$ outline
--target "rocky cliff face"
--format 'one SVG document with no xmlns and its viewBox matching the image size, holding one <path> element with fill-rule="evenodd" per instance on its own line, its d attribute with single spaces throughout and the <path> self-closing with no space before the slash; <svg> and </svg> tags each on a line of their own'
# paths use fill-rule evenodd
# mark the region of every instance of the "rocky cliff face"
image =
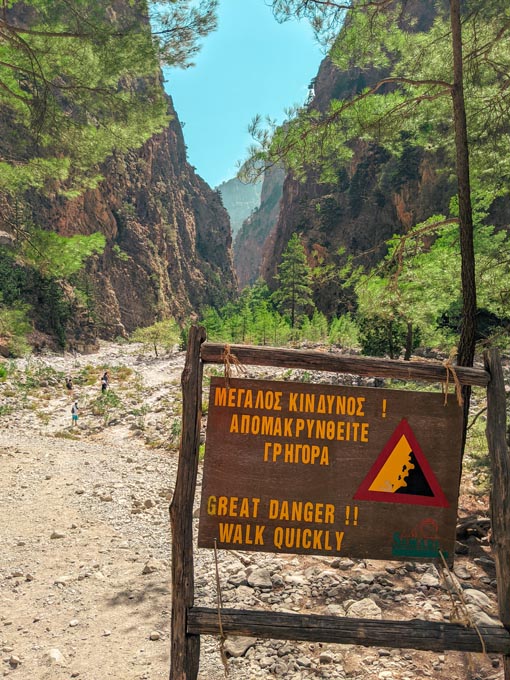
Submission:
<svg viewBox="0 0 510 680">
<path fill-rule="evenodd" d="M 409 144 L 398 158 L 376 145 L 353 141 L 354 156 L 347 167 L 338 166 L 337 181 L 330 184 L 319 183 L 317 174 L 310 172 L 306 181 L 301 183 L 288 174 L 285 179 L 278 217 L 263 246 L 260 273 L 274 287 L 274 276 L 291 234 L 296 231 L 301 234 L 304 245 L 310 255 L 314 252 L 327 262 L 340 247 L 357 258 L 358 263 L 373 266 L 386 252 L 385 241 L 395 234 L 403 233 L 412 226 L 433 214 L 447 211 L 449 199 L 454 190 L 450 172 L 444 173 L 445 159 L 427 153 Z M 383 77 L 384 73 L 376 70 L 354 68 L 340 72 L 327 57 L 322 63 L 314 83 L 314 96 L 308 107 L 325 112 L 332 100 L 347 98 Z M 343 311 L 336 291 L 318 288 L 315 295 L 317 305 L 324 313 L 333 314 Z M 412 0 L 406 6 L 416 19 L 415 29 L 423 29 L 430 25 L 434 15 L 434 7 Z"/>
<path fill-rule="evenodd" d="M 253 284 L 261 274 L 260 268 L 264 246 L 270 249 L 270 245 L 265 246 L 268 237 L 273 231 L 278 219 L 285 173 L 283 169 L 275 167 L 265 171 L 259 207 L 243 224 L 234 241 L 234 263 L 239 282 L 240 288 Z"/>
<path fill-rule="evenodd" d="M 293 232 L 301 233 L 306 250 L 310 253 L 314 251 L 327 260 L 340 248 L 358 257 L 358 263 L 372 266 L 386 253 L 385 241 L 395 234 L 403 233 L 413 225 L 436 213 L 447 211 L 449 199 L 455 189 L 448 175 L 442 171 L 441 159 L 409 145 L 398 158 L 376 145 L 358 141 L 354 145 L 354 155 L 348 167 L 338 167 L 337 182 L 329 184 L 320 183 L 312 171 L 305 182 L 298 182 L 289 174 L 285 180 L 278 219 L 264 245 L 261 273 L 271 286 L 283 252 Z M 367 75 L 354 70 L 341 74 L 329 60 L 325 59 L 320 68 L 315 84 L 315 97 L 310 106 L 324 110 L 332 99 L 344 96 L 365 86 Z M 316 293 L 316 302 L 321 310 L 331 314 L 342 311 L 326 289 Z"/>
<path fill-rule="evenodd" d="M 223 203 L 229 214 L 233 239 L 241 228 L 243 223 L 260 205 L 262 185 L 262 179 L 255 183 L 243 183 L 238 178 L 234 178 L 220 184 L 217 188 L 221 195 Z"/>
<path fill-rule="evenodd" d="M 184 324 L 195 318 L 202 305 L 223 304 L 233 295 L 237 287 L 233 267 L 229 218 L 218 195 L 198 176 L 187 162 L 181 127 L 169 97 L 169 109 L 174 119 L 164 131 L 154 136 L 140 149 L 125 156 L 111 158 L 102 170 L 105 180 L 96 188 L 73 200 L 36 198 L 31 202 L 34 218 L 39 226 L 57 231 L 60 235 L 89 234 L 99 231 L 105 235 L 107 244 L 104 253 L 91 259 L 87 266 L 93 303 L 94 325 L 101 337 L 112 338 L 171 315 Z M 72 343 L 79 345 L 84 329 L 82 323 L 70 331 Z"/>
<path fill-rule="evenodd" d="M 112 338 L 125 335 L 137 327 L 149 325 L 171 315 L 184 325 L 196 317 L 202 305 L 223 305 L 236 293 L 237 282 L 233 267 L 230 221 L 219 195 L 204 182 L 187 162 L 182 130 L 169 96 L 166 102 L 171 119 L 167 127 L 135 151 L 109 158 L 98 171 L 104 179 L 94 190 L 89 190 L 76 198 L 64 198 L 56 181 L 52 196 L 34 189 L 20 197 L 24 212 L 18 220 L 18 209 L 7 196 L 0 195 L 0 250 L 0 279 L 9 283 L 8 296 L 2 299 L 6 305 L 28 304 L 30 319 L 36 333 L 46 334 L 46 340 L 82 350 L 94 344 L 96 337 Z M 45 275 L 42 268 L 28 266 L 25 259 L 17 256 L 17 240 L 23 223 L 66 236 L 102 233 L 106 240 L 105 252 L 87 259 L 86 271 L 79 273 L 79 288 L 86 296 L 76 294 L 76 287 Z M 35 144 L 17 146 L 17 140 L 26 138 L 30 131 L 17 124 L 8 109 L 2 112 L 0 127 L 0 159 L 25 159 Z M 149 24 L 146 2 L 105 2 L 107 19 L 116 25 Z M 128 79 L 126 74 L 121 87 L 138 92 L 149 116 L 151 102 L 144 79 Z M 15 22 L 29 25 L 36 20 L 21 2 L 7 9 Z M 57 105 L 66 107 L 66 99 L 61 97 Z"/>
</svg>

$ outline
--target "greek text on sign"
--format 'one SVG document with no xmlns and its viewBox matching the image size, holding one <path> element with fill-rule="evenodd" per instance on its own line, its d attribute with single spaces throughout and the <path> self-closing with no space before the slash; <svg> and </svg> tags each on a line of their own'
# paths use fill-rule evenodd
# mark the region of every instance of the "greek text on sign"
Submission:
<svg viewBox="0 0 510 680">
<path fill-rule="evenodd" d="M 440 550 L 451 563 L 454 542 L 460 465 L 462 413 L 454 398 L 445 405 L 443 395 L 382 389 L 236 379 L 213 378 L 211 382 L 199 532 L 199 546 L 229 549 L 390 559 L 439 560 Z"/>
</svg>

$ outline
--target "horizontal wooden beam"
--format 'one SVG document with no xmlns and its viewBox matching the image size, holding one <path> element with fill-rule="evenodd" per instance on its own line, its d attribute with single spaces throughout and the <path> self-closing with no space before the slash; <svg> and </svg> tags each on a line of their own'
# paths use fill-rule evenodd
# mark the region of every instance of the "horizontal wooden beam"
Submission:
<svg viewBox="0 0 510 680">
<path fill-rule="evenodd" d="M 272 612 L 257 610 L 221 609 L 221 624 L 224 635 L 278 639 L 295 640 L 394 648 L 407 648 L 430 651 L 441 651 L 450 650 L 510 654 L 510 632 L 502 626 L 479 626 L 478 630 L 484 641 L 484 650 L 477 630 L 457 624 L 415 620 L 402 621 L 365 619 Z M 187 634 L 220 634 L 218 610 L 210 608 L 195 607 L 188 609 Z"/>
<path fill-rule="evenodd" d="M 402 361 L 338 354 L 331 352 L 296 350 L 273 347 L 264 347 L 245 345 L 228 345 L 229 351 L 242 365 L 258 365 L 342 373 L 352 373 L 357 375 L 394 378 L 406 380 L 420 380 L 432 382 L 447 382 L 447 370 L 443 364 L 422 361 Z M 489 373 L 483 369 L 453 366 L 460 384 L 486 387 L 490 378 Z M 226 344 L 204 342 L 201 347 L 201 358 L 204 363 L 224 363 Z M 450 372 L 449 381 L 453 384 L 453 378 Z"/>
</svg>

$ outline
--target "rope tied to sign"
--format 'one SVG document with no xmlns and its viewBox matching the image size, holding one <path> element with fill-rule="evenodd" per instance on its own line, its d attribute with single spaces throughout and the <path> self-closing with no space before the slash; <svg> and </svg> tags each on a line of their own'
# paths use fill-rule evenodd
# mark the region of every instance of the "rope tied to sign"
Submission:
<svg viewBox="0 0 510 680">
<path fill-rule="evenodd" d="M 219 575 L 219 571 L 217 551 L 217 540 L 214 538 L 214 550 L 215 568 L 216 580 L 217 602 L 218 621 L 220 633 L 219 644 L 220 654 L 224 670 L 225 677 L 228 677 L 228 661 L 224 647 L 227 637 L 224 632 L 221 614 L 223 606 L 221 591 L 221 587 Z"/>
<path fill-rule="evenodd" d="M 242 374 L 246 374 L 246 370 L 235 355 L 231 352 L 231 348 L 230 344 L 225 344 L 222 357 L 223 362 L 224 366 L 224 371 L 225 381 L 227 389 L 229 388 L 229 382 L 232 375 L 232 369 L 235 369 L 237 373 Z"/>
<path fill-rule="evenodd" d="M 443 582 L 452 604 L 452 611 L 450 615 L 450 622 L 459 624 L 474 629 L 479 637 L 483 655 L 487 654 L 485 642 L 481 633 L 477 625 L 474 621 L 468 608 L 462 591 L 452 573 L 441 550 L 438 550 L 439 554 L 441 558 L 440 571 Z M 455 600 L 454 595 L 458 597 L 458 601 Z"/>
<path fill-rule="evenodd" d="M 458 405 L 462 407 L 464 402 L 462 394 L 462 388 L 453 363 L 453 360 L 457 353 L 457 348 L 452 348 L 452 349 L 448 358 L 442 362 L 446 370 L 446 381 L 443 387 L 443 391 L 445 396 L 444 403 L 445 407 L 447 405 L 450 375 L 451 374 L 454 384 Z"/>
</svg>

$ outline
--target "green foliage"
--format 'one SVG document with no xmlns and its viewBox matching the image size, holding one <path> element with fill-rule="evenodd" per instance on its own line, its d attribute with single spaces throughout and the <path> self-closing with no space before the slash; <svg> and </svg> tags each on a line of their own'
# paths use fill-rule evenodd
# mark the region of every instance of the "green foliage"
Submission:
<svg viewBox="0 0 510 680">
<path fill-rule="evenodd" d="M 358 316 L 359 333 L 359 337 L 363 354 L 371 356 L 389 356 L 390 359 L 398 359 L 403 351 L 409 352 L 418 346 L 419 336 L 416 332 L 412 334 L 411 340 L 407 337 L 410 330 L 410 324 L 406 323 L 400 319 L 376 314 L 369 316 Z"/>
<path fill-rule="evenodd" d="M 174 346 L 179 344 L 181 340 L 181 331 L 177 323 L 172 319 L 167 320 L 158 322 L 148 327 L 136 329 L 131 335 L 131 342 L 140 342 L 147 348 L 153 348 L 156 358 L 158 355 L 158 346 L 168 351 L 171 350 Z"/>
<path fill-rule="evenodd" d="M 32 331 L 32 326 L 27 315 L 28 307 L 20 304 L 13 307 L 7 307 L 0 302 L 0 335 L 7 339 L 7 345 L 10 355 L 16 357 L 22 356 L 30 351 L 30 347 L 25 337 Z"/>
<path fill-rule="evenodd" d="M 11 379 L 15 382 L 17 392 L 21 391 L 26 394 L 44 387 L 62 385 L 64 381 L 64 373 L 36 359 L 32 355 L 28 357 L 25 367 L 21 369 L 14 368 L 11 372 Z"/>
<path fill-rule="evenodd" d="M 323 344 L 340 344 L 346 347 L 353 348 L 358 346 L 357 336 L 358 330 L 356 325 L 349 315 L 337 319 L 333 319 L 329 327 L 326 316 L 316 310 L 311 318 L 305 317 L 301 325 L 292 330 L 288 316 L 279 313 L 274 307 L 269 289 L 263 281 L 259 280 L 250 288 L 244 289 L 237 302 L 227 305 L 219 310 L 207 307 L 203 312 L 200 323 L 205 326 L 208 339 L 215 342 L 246 343 L 258 345 L 267 345 L 278 346 L 285 345 L 293 340 Z"/>
<path fill-rule="evenodd" d="M 113 390 L 109 389 L 106 392 L 102 393 L 94 400 L 90 403 L 90 409 L 94 416 L 108 416 L 110 411 L 121 406 L 122 402 L 121 398 Z"/>
<path fill-rule="evenodd" d="M 350 349 L 354 349 L 359 347 L 359 328 L 358 326 L 350 314 L 345 314 L 332 320 L 329 331 L 329 343 Z"/>
<path fill-rule="evenodd" d="M 461 265 L 460 248 L 456 223 L 441 216 L 434 216 L 402 237 L 396 236 L 388 242 L 388 254 L 379 268 L 366 275 L 357 271 L 351 280 L 355 284 L 360 319 L 370 319 L 360 324 L 365 328 L 370 327 L 370 339 L 362 341 L 363 347 L 378 345 L 373 336 L 374 317 L 384 320 L 386 332 L 379 328 L 376 335 L 389 338 L 388 324 L 392 325 L 392 333 L 398 335 L 391 341 L 394 347 L 402 346 L 406 325 L 411 324 L 416 340 L 417 334 L 422 344 L 448 351 L 456 342 L 458 327 L 447 321 L 460 316 L 461 305 L 460 290 Z M 478 306 L 494 316 L 503 320 L 509 316 L 510 294 L 508 283 L 510 275 L 510 236 L 506 230 L 496 231 L 493 226 L 483 224 L 487 198 L 484 193 L 480 198 L 474 195 L 475 217 L 474 241 Z"/>
<path fill-rule="evenodd" d="M 289 315 L 291 328 L 294 329 L 306 315 L 313 313 L 314 305 L 312 298 L 312 288 L 311 269 L 307 262 L 305 250 L 297 233 L 293 233 L 282 256 L 282 260 L 278 268 L 278 273 L 275 278 L 279 283 L 279 287 L 273 295 L 273 299 L 281 312 L 285 312 Z"/>
<path fill-rule="evenodd" d="M 181 436 L 182 424 L 181 419 L 174 419 L 172 423 L 170 430 L 170 437 L 172 444 L 177 445 L 179 444 Z"/>
<path fill-rule="evenodd" d="M 242 343 L 279 346 L 287 343 L 291 335 L 291 330 L 289 321 L 275 310 L 269 298 L 261 300 L 259 297 L 260 291 L 255 283 L 254 288 L 246 288 L 237 302 L 228 304 L 219 310 L 208 308 L 204 309 L 200 323 L 206 328 L 208 340 L 218 342 Z"/>
<path fill-rule="evenodd" d="M 318 343 L 327 343 L 329 334 L 328 323 L 326 316 L 317 310 L 315 310 L 311 319 L 307 317 L 304 317 L 300 330 L 302 336 L 311 342 Z"/>
<path fill-rule="evenodd" d="M 118 244 L 114 244 L 112 248 L 113 254 L 120 260 L 124 262 L 125 262 L 129 261 L 130 257 L 129 256 L 126 252 L 122 250 Z"/>
<path fill-rule="evenodd" d="M 100 234 L 67 238 L 61 237 L 54 233 L 35 229 L 30 239 L 22 240 L 19 251 L 0 248 L 0 288 L 3 292 L 3 302 L 6 309 L 18 310 L 23 309 L 27 318 L 32 320 L 37 328 L 54 336 L 62 347 L 65 347 L 67 326 L 74 313 L 75 302 L 62 284 L 62 279 L 71 279 L 75 286 L 75 298 L 80 294 L 78 273 L 86 257 L 95 252 L 100 252 L 104 244 L 104 237 Z M 89 302 L 87 295 L 80 295 L 88 306 Z"/>
<path fill-rule="evenodd" d="M 411 179 L 416 176 L 422 150 L 441 150 L 453 163 L 455 158 L 451 96 L 452 68 L 452 42 L 449 12 L 444 4 L 436 3 L 428 11 L 429 21 L 416 22 L 416 9 L 402 2 L 390 3 L 380 8 L 364 0 L 353 4 L 348 11 L 342 3 L 302 2 L 298 0 L 272 0 L 273 10 L 280 21 L 295 17 L 308 19 L 318 33 L 330 43 L 329 57 L 338 69 L 345 72 L 345 86 L 325 111 L 298 108 L 281 127 L 265 126 L 260 116 L 253 122 L 252 132 L 258 145 L 252 149 L 252 164 L 284 161 L 296 176 L 303 176 L 311 168 L 321 171 L 323 180 L 334 182 L 340 168 L 345 167 L 352 155 L 352 139 L 374 140 L 389 149 L 396 157 L 395 169 Z M 506 0 L 494 0 L 482 6 L 475 0 L 469 0 L 463 5 L 462 37 L 464 57 L 464 85 L 472 180 L 485 186 L 507 186 L 510 173 L 510 140 L 505 127 L 510 111 L 505 74 L 510 71 L 510 44 L 508 40 L 510 8 Z M 372 81 L 356 83 L 353 73 L 370 72 Z"/>
<path fill-rule="evenodd" d="M 38 269 L 45 276 L 56 279 L 68 279 L 82 268 L 85 260 L 92 255 L 103 252 L 106 242 L 105 236 L 98 232 L 88 236 L 76 235 L 69 237 L 65 237 L 53 232 L 38 229 L 34 229 L 28 238 L 22 242 L 22 252 L 26 262 Z"/>
</svg>

